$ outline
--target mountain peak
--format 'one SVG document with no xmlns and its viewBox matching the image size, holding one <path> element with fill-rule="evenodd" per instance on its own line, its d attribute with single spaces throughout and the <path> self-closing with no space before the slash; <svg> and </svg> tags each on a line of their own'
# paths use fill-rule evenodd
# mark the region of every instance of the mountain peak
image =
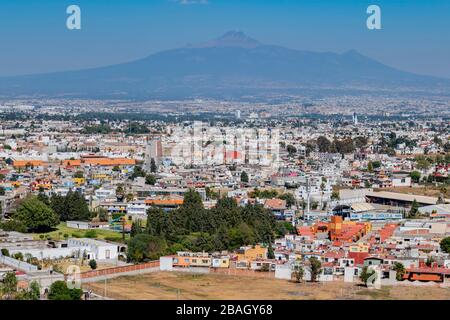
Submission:
<svg viewBox="0 0 450 320">
<path fill-rule="evenodd" d="M 225 33 L 225 34 L 218 38 L 201 44 L 192 46 L 193 47 L 197 48 L 220 47 L 231 47 L 250 48 L 254 48 L 260 46 L 261 44 L 260 42 L 248 36 L 244 32 L 238 31 L 229 31 Z"/>
</svg>

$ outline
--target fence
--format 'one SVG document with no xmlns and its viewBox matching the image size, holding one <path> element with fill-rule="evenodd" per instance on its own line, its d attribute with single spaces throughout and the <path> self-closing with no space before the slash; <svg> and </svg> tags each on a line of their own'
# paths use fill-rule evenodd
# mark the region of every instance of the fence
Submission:
<svg viewBox="0 0 450 320">
<path fill-rule="evenodd" d="M 147 263 L 141 264 L 132 265 L 116 267 L 106 269 L 98 270 L 94 270 L 86 272 L 81 273 L 80 276 L 82 282 L 92 282 L 110 278 L 119 277 L 123 275 L 130 275 L 146 273 L 154 272 L 159 271 L 160 261 L 152 261 Z"/>
<path fill-rule="evenodd" d="M 10 257 L 5 256 L 0 254 L 0 264 L 3 264 L 15 269 L 17 269 L 24 272 L 34 272 L 38 271 L 38 267 L 36 266 L 23 261 L 18 260 Z"/>
<path fill-rule="evenodd" d="M 264 272 L 246 269 L 226 268 L 211 268 L 210 271 L 211 274 L 221 274 L 238 276 L 257 277 L 264 278 L 268 278 L 272 279 L 276 277 L 274 272 Z"/>
</svg>

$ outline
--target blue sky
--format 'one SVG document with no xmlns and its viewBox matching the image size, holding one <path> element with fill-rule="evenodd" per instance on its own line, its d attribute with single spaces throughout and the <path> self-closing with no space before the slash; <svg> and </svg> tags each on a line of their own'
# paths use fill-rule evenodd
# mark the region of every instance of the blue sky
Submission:
<svg viewBox="0 0 450 320">
<path fill-rule="evenodd" d="M 134 60 L 162 50 L 174 48 L 215 38 L 230 30 L 239 30 L 262 42 L 305 50 L 342 52 L 353 49 L 389 65 L 408 71 L 450 78 L 450 1 L 445 0 L 237 0 L 31 0 L 0 0 L 0 76 L 78 69 L 112 64 Z M 383 30 L 369 31 L 366 27 L 366 9 L 371 3 L 381 6 Z M 66 29 L 66 7 L 72 4 L 80 5 L 82 12 L 82 30 L 70 31 Z"/>
</svg>

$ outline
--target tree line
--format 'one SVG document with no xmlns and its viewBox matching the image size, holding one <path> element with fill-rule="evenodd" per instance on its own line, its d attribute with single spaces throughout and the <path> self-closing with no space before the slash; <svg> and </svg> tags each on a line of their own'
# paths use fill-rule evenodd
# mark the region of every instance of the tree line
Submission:
<svg viewBox="0 0 450 320">
<path fill-rule="evenodd" d="M 37 196 L 31 195 L 22 200 L 13 214 L 10 220 L 6 221 L 0 223 L 0 228 L 6 231 L 31 232 L 47 232 L 58 225 L 62 221 L 68 221 L 72 220 L 83 221 L 89 221 L 93 216 L 89 209 L 84 197 L 81 193 L 74 191 L 70 191 L 64 196 L 53 194 L 50 198 L 43 193 L 39 193 Z"/>
<path fill-rule="evenodd" d="M 148 209 L 146 226 L 142 226 L 137 223 L 133 223 L 131 238 L 128 244 L 128 260 L 135 262 L 139 262 L 158 259 L 162 255 L 170 254 L 185 250 L 196 252 L 203 251 L 208 252 L 237 249 L 241 246 L 262 243 L 270 247 L 276 237 L 292 231 L 285 223 L 276 221 L 272 213 L 260 205 L 248 205 L 241 208 L 233 198 L 220 198 L 214 208 L 204 209 L 200 195 L 195 190 L 190 190 L 185 195 L 183 205 L 178 209 L 167 212 L 157 208 Z"/>
</svg>

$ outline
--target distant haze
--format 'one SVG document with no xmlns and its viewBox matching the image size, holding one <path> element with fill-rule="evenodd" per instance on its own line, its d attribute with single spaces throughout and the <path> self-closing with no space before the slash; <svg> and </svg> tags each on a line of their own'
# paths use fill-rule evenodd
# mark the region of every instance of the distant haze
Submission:
<svg viewBox="0 0 450 320">
<path fill-rule="evenodd" d="M 395 91 L 402 90 L 422 92 L 439 90 L 447 93 L 450 92 L 450 80 L 418 75 L 394 69 L 352 50 L 341 54 L 328 52 L 325 53 L 295 50 L 278 46 L 264 44 L 242 32 L 230 31 L 218 38 L 197 44 L 160 52 L 136 61 L 107 67 L 69 72 L 52 73 L 48 74 L 0 78 L 0 95 L 8 97 L 30 96 L 39 97 L 62 97 L 143 99 L 204 98 L 220 98 L 239 99 L 243 96 L 253 95 L 260 96 L 275 94 L 298 94 L 306 90 L 327 90 L 331 89 L 358 90 L 372 92 L 379 90 Z"/>
<path fill-rule="evenodd" d="M 352 0 L 224 0 L 192 1 L 162 0 L 1 0 L 0 5 L 0 76 L 42 73 L 57 71 L 76 70 L 116 64 L 136 60 L 167 49 L 184 47 L 189 43 L 197 44 L 216 37 L 228 30 L 240 30 L 261 42 L 299 50 L 342 53 L 353 50 L 388 65 L 405 71 L 426 75 L 450 78 L 450 0 L 380 0 L 374 1 Z M 366 29 L 367 6 L 374 2 L 382 8 L 382 31 L 370 31 Z M 82 31 L 70 31 L 66 29 L 66 7 L 72 4 L 80 5 L 82 12 Z"/>
</svg>

